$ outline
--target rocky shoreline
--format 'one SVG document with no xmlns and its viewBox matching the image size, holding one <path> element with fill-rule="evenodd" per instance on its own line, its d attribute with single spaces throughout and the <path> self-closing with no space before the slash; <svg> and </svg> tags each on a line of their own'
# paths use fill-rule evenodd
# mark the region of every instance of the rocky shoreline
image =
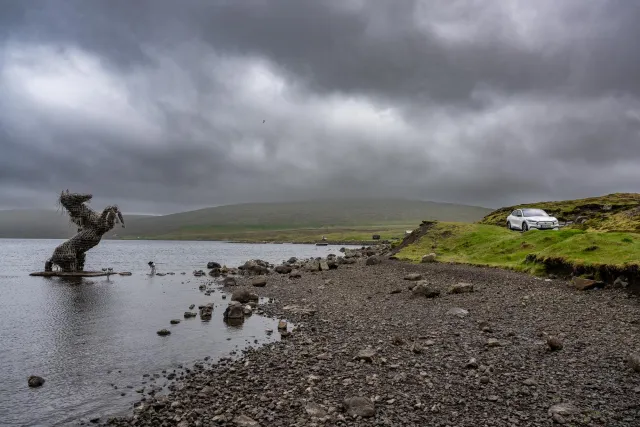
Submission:
<svg viewBox="0 0 640 427">
<path fill-rule="evenodd" d="M 102 424 L 118 426 L 456 426 L 546 426 L 556 424 L 591 426 L 640 426 L 640 303 L 636 297 L 620 289 L 577 290 L 565 280 L 541 279 L 509 271 L 435 262 L 417 265 L 392 260 L 380 253 L 389 247 L 379 246 L 311 262 L 292 260 L 280 270 L 256 262 L 245 264 L 233 281 L 225 280 L 226 292 L 248 292 L 274 300 L 259 306 L 260 313 L 295 324 L 292 331 L 282 331 L 282 340 L 210 365 L 201 365 L 176 379 L 169 396 L 146 396 L 128 416 L 104 420 Z"/>
</svg>

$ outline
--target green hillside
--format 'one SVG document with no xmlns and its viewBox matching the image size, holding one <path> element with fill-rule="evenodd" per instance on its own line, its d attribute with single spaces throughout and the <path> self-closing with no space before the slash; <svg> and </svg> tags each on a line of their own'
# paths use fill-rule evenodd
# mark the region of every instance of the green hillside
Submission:
<svg viewBox="0 0 640 427">
<path fill-rule="evenodd" d="M 0 238 L 29 238 L 52 239 L 65 239 L 74 235 L 77 231 L 77 227 L 70 223 L 68 215 L 60 211 L 50 210 L 20 209 L 18 210 L 0 210 Z M 144 215 L 130 215 L 124 214 L 125 224 L 128 228 L 130 222 L 147 217 Z M 111 234 L 119 232 L 122 228 L 118 226 Z"/>
<path fill-rule="evenodd" d="M 124 230 L 119 230 L 119 238 L 206 240 L 265 241 L 315 241 L 324 236 L 333 241 L 370 240 L 373 233 L 381 234 L 381 238 L 402 237 L 405 229 L 412 229 L 424 218 L 465 222 L 477 221 L 492 210 L 481 207 L 431 202 L 394 199 L 352 199 L 348 200 L 322 200 L 298 202 L 241 204 L 216 207 L 131 221 Z"/>
<path fill-rule="evenodd" d="M 640 193 L 615 193 L 599 197 L 562 201 L 550 201 L 524 204 L 502 208 L 492 212 L 483 218 L 479 223 L 504 227 L 506 223 L 506 217 L 515 209 L 529 207 L 543 209 L 563 222 L 568 221 L 575 222 L 569 227 L 587 230 L 640 232 Z"/>
</svg>

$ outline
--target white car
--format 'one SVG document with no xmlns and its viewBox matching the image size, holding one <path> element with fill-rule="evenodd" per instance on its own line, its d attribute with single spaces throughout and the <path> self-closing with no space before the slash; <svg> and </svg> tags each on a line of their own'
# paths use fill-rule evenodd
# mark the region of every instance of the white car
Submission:
<svg viewBox="0 0 640 427">
<path fill-rule="evenodd" d="M 514 210 L 507 218 L 507 228 L 511 230 L 516 230 L 527 231 L 531 229 L 548 229 L 559 230 L 559 224 L 558 219 L 550 215 L 542 209 L 523 208 Z"/>
</svg>

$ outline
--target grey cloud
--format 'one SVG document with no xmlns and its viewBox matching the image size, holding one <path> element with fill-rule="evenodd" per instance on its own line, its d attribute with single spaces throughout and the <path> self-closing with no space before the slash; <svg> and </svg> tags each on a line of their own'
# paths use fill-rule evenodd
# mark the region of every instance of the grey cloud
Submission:
<svg viewBox="0 0 640 427">
<path fill-rule="evenodd" d="M 638 81 L 640 58 L 634 43 L 640 37 L 640 5 L 627 1 L 501 2 L 445 1 L 368 2 L 324 1 L 110 1 L 3 1 L 0 10 L 0 208 L 46 205 L 62 188 L 95 193 L 95 203 L 120 203 L 125 211 L 166 212 L 226 203 L 327 197 L 376 196 L 408 197 L 495 206 L 523 201 L 578 197 L 617 191 L 634 191 L 640 173 L 630 166 L 640 161 L 640 89 Z"/>
</svg>

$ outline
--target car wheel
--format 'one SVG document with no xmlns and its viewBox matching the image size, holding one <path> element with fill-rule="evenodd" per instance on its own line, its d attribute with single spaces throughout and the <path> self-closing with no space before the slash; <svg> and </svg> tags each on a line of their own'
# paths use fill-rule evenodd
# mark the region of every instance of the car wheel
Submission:
<svg viewBox="0 0 640 427">
<path fill-rule="evenodd" d="M 529 230 L 528 224 L 525 222 L 523 222 L 522 227 L 522 231 L 525 232 Z"/>
<path fill-rule="evenodd" d="M 511 224 L 508 220 L 507 224 L 507 228 L 508 230 L 512 230 Z"/>
</svg>

